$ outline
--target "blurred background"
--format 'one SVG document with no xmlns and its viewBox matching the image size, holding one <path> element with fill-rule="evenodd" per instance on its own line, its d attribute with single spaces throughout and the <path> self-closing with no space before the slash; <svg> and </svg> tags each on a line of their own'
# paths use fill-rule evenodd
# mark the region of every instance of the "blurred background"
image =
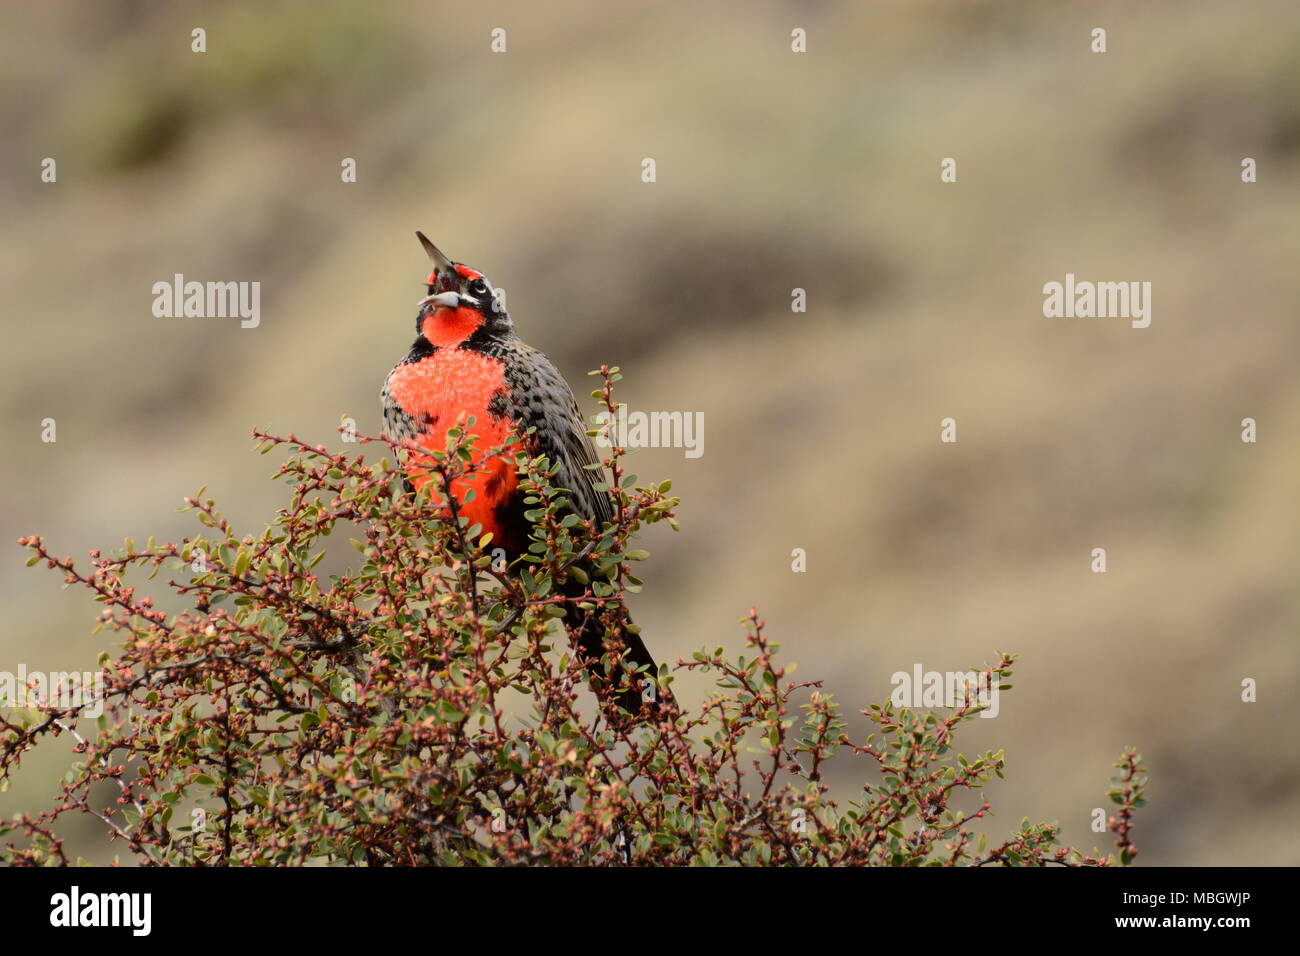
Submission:
<svg viewBox="0 0 1300 956">
<path fill-rule="evenodd" d="M 412 234 L 417 229 L 504 288 L 521 337 L 546 351 L 583 396 L 588 368 L 622 365 L 631 409 L 704 412 L 704 456 L 647 448 L 631 461 L 643 479 L 673 478 L 684 530 L 652 529 L 635 616 L 662 660 L 743 641 L 738 619 L 755 604 L 801 679 L 822 679 L 864 736 L 860 707 L 887 698 L 895 670 L 960 670 L 1010 650 L 1023 657 L 997 719 L 975 721 L 957 741 L 964 753 L 1006 747 L 1008 776 L 989 791 L 995 836 L 1027 816 L 1061 822 L 1066 843 L 1110 848 L 1088 825 L 1123 746 L 1140 747 L 1154 776 L 1135 834 L 1145 864 L 1300 864 L 1296 689 L 1300 660 L 1300 442 L 1300 9 L 1290 3 L 816 3 L 535 4 L 115 3 L 6 5 L 0 15 L 0 286 L 5 307 L 0 669 L 89 669 L 113 638 L 90 633 L 98 605 L 44 569 L 26 569 L 16 536 L 40 532 L 60 554 L 119 546 L 124 535 L 176 539 L 197 527 L 174 509 L 202 484 L 239 526 L 257 533 L 283 498 L 248 435 L 253 425 L 333 444 L 342 415 L 377 434 L 381 382 L 409 346 L 427 262 Z M 1042 286 L 1070 272 L 1082 279 L 1152 282 L 1152 326 L 1137 331 L 1124 319 L 1045 319 Z M 261 281 L 261 321 L 155 318 L 151 286 L 178 273 L 199 281 Z M 30 757 L 0 804 L 3 814 L 46 806 L 70 755 L 64 739 Z M 102 863 L 115 852 L 88 817 L 68 847 Z M 851 800 L 867 768 L 845 756 L 831 770 L 836 797 Z M 681 678 L 678 696 L 698 700 L 710 687 Z M 1092 548 L 1107 548 L 1108 573 L 1091 573 Z M 1240 702 L 1242 679 L 1259 681 L 1259 702 Z M 1258 420 L 1258 443 L 1240 441 L 1242 418 Z M 1106 28 L 1108 53 L 1090 52 L 1092 28 Z M 940 183 L 942 158 L 956 158 L 958 182 Z M 1258 161 L 1258 183 L 1241 182 L 1242 158 Z M 790 311 L 792 288 L 807 289 L 807 313 Z M 957 420 L 957 443 L 938 440 L 945 417 Z M 43 158 L 57 160 L 57 183 L 40 182 Z M 206 29 L 207 53 L 190 52 L 193 28 Z M 807 30 L 807 53 L 791 53 L 793 28 Z M 41 442 L 42 419 L 57 420 L 57 443 Z M 489 51 L 495 27 L 506 29 L 507 53 Z M 343 158 L 356 159 L 357 182 L 340 182 Z M 641 182 L 642 158 L 656 159 L 657 182 Z M 806 549 L 807 572 L 792 572 L 792 549 Z"/>
</svg>

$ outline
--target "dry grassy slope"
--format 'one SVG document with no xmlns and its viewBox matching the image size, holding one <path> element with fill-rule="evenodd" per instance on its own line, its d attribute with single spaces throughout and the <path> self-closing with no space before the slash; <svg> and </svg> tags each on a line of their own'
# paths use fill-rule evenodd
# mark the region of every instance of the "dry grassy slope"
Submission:
<svg viewBox="0 0 1300 956">
<path fill-rule="evenodd" d="M 203 482 L 251 527 L 279 500 L 246 434 L 252 424 L 327 439 L 343 413 L 377 429 L 377 385 L 408 344 L 422 270 L 415 227 L 504 286 L 522 335 L 551 354 L 576 384 L 599 361 L 623 364 L 632 407 L 704 411 L 706 457 L 689 462 L 673 449 L 638 453 L 642 477 L 672 476 L 684 500 L 682 534 L 655 533 L 637 618 L 668 657 L 739 636 L 733 621 L 756 602 L 805 678 L 823 677 L 850 711 L 885 694 L 895 669 L 963 667 L 1010 648 L 1026 658 L 999 720 L 979 722 L 965 748 L 1007 746 L 1012 771 L 992 796 L 1008 826 L 1024 814 L 1063 820 L 1067 839 L 1093 845 L 1083 826 L 1121 745 L 1140 744 L 1157 773 L 1143 859 L 1166 863 L 1297 862 L 1285 833 L 1298 805 L 1295 756 L 1271 751 L 1297 730 L 1277 681 L 1297 671 L 1296 294 L 1300 30 L 1293 11 L 1269 5 L 1164 5 L 1028 11 L 1012 4 L 901 4 L 890 7 L 756 8 L 745 16 L 678 7 L 573 17 L 490 6 L 436 30 L 413 28 L 403 7 L 364 16 L 280 6 L 269 21 L 225 6 L 207 13 L 212 51 L 203 60 L 171 46 L 194 13 L 140 13 L 132 30 L 17 11 L 1 58 L 13 78 L 47 77 L 23 48 L 49 46 L 62 70 L 26 98 L 0 97 L 17 149 L 5 155 L 2 281 L 9 305 L 5 485 L 14 490 L 0 528 L 9 537 L 39 528 L 68 551 L 189 528 L 170 506 Z M 84 634 L 94 606 L 22 566 L 18 553 L 3 557 L 9 649 L 32 667 L 83 665 L 100 645 Z M 257 331 L 149 316 L 148 286 L 173 274 L 263 281 L 263 325 Z M 1152 280 L 1153 327 L 1042 318 L 1040 286 L 1071 271 L 1084 278 Z M 21 180 L 52 141 L 61 160 L 58 191 Z M 1107 57 L 1087 55 L 1079 39 L 1100 16 L 1112 32 Z M 498 21 L 511 26 L 508 57 L 473 54 Z M 789 22 L 809 27 L 812 55 L 786 54 Z M 32 445 L 33 420 L 59 418 L 59 445 Z M 1242 154 L 1260 158 L 1261 183 L 1243 187 L 1235 173 Z M 1237 680 L 1260 677 L 1261 704 L 1235 704 Z M 1236 424 L 1247 414 L 1260 420 L 1261 444 L 1241 445 Z M 959 184 L 937 183 L 938 157 L 959 157 Z M 361 182 L 338 183 L 338 158 L 358 156 Z M 1088 573 L 1088 552 L 1108 547 L 1111 573 Z M 938 421 L 957 417 L 960 443 L 940 446 Z M 643 155 L 660 163 L 654 187 L 635 178 Z M 810 290 L 807 315 L 787 311 L 794 285 Z M 844 762 L 835 781 L 848 796 L 861 769 Z M 790 548 L 808 548 L 809 573 L 789 572 Z"/>
</svg>

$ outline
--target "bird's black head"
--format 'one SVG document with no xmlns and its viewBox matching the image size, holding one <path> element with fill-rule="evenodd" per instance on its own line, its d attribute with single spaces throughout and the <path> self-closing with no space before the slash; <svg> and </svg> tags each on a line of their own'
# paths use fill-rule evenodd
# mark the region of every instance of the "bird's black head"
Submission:
<svg viewBox="0 0 1300 956">
<path fill-rule="evenodd" d="M 471 337 L 503 337 L 513 334 L 513 326 L 505 307 L 503 298 L 482 273 L 449 259 L 421 233 L 416 234 L 434 266 L 426 280 L 428 295 L 418 303 L 417 331 L 434 346 L 453 346 L 461 344 Z"/>
</svg>

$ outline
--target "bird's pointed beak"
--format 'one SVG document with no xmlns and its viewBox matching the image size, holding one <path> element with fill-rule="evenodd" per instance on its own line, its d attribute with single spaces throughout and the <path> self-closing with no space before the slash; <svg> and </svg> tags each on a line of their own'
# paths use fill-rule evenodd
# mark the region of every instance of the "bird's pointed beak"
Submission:
<svg viewBox="0 0 1300 956">
<path fill-rule="evenodd" d="M 416 234 L 430 260 L 434 263 L 435 269 L 440 272 L 450 271 L 453 264 L 451 260 L 447 257 L 421 232 L 417 230 Z"/>
</svg>

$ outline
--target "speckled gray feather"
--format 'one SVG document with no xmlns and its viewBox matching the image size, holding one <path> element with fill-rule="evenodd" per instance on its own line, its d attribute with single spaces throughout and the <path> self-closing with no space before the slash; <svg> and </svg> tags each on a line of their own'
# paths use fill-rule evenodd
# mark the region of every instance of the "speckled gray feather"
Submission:
<svg viewBox="0 0 1300 956">
<path fill-rule="evenodd" d="M 504 399 L 520 432 L 535 426 L 532 451 L 561 464 L 553 483 L 570 491 L 573 511 L 585 520 L 596 520 L 598 528 L 613 517 L 612 504 L 608 495 L 595 489 L 594 484 L 603 478 L 602 470 L 582 467 L 599 463 L 574 395 L 561 374 L 543 353 L 514 337 L 497 341 L 497 348 L 489 352 L 502 359 L 509 389 Z"/>
</svg>

